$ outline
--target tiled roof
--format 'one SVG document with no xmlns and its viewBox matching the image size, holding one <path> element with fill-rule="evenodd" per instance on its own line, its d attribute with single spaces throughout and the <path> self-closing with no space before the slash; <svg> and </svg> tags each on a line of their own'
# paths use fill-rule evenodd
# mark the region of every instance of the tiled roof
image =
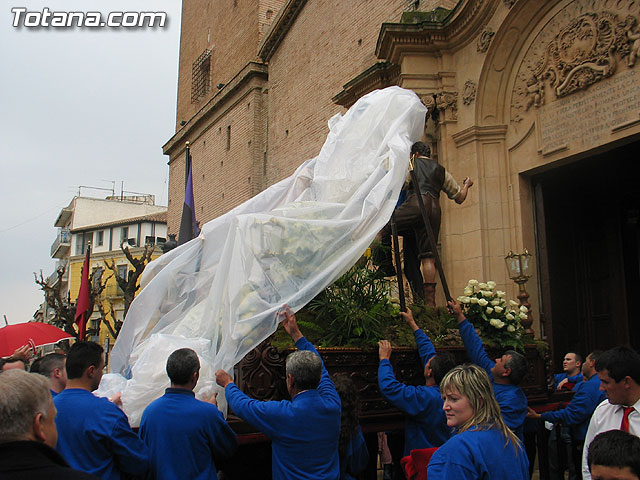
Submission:
<svg viewBox="0 0 640 480">
<path fill-rule="evenodd" d="M 167 219 L 167 211 L 141 216 L 115 220 L 110 222 L 106 222 L 93 225 L 84 226 L 76 229 L 72 229 L 71 232 L 74 233 L 86 231 L 97 230 L 105 228 L 145 222 L 166 223 Z"/>
</svg>

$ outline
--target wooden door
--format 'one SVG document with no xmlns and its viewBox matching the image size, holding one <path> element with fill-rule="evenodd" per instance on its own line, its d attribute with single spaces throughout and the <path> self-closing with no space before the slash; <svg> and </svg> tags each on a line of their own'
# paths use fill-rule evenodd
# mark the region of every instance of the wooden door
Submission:
<svg viewBox="0 0 640 480">
<path fill-rule="evenodd" d="M 629 343 L 629 326 L 627 288 L 628 281 L 625 276 L 625 248 L 622 235 L 625 218 L 624 194 L 619 179 L 624 166 L 614 157 L 602 155 L 579 161 L 571 165 L 557 168 L 533 178 L 537 235 L 537 253 L 540 275 L 541 315 L 553 352 L 554 359 L 558 362 L 567 351 L 575 350 L 585 355 L 595 349 L 605 349 Z M 605 169 L 602 162 L 609 162 Z"/>
</svg>

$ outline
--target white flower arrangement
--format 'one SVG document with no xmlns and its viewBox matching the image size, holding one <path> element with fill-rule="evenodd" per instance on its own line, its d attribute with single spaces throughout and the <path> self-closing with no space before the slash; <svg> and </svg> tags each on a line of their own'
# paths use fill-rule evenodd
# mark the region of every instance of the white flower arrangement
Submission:
<svg viewBox="0 0 640 480">
<path fill-rule="evenodd" d="M 505 291 L 496 290 L 496 282 L 492 281 L 483 282 L 473 279 L 468 282 L 463 291 L 463 295 L 457 298 L 466 317 L 489 343 L 493 343 L 502 348 L 524 349 L 522 338 L 525 330 L 519 321 L 527 319 L 528 309 L 513 300 L 507 301 Z"/>
</svg>

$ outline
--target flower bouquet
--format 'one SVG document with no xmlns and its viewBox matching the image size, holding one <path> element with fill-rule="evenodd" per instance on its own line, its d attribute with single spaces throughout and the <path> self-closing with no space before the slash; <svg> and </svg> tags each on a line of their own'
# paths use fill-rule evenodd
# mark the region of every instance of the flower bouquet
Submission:
<svg viewBox="0 0 640 480">
<path fill-rule="evenodd" d="M 513 300 L 506 301 L 505 292 L 496 289 L 496 283 L 492 281 L 481 283 L 476 280 L 472 279 L 468 283 L 458 300 L 466 317 L 480 333 L 481 337 L 489 344 L 493 344 L 501 348 L 509 348 L 524 351 L 524 328 L 521 324 L 521 320 L 527 319 L 528 310 L 525 306 L 521 306 Z"/>
</svg>

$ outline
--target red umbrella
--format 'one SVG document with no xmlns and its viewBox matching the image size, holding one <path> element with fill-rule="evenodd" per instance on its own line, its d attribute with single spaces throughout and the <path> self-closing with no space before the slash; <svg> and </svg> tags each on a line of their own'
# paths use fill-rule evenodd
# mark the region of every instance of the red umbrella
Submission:
<svg viewBox="0 0 640 480">
<path fill-rule="evenodd" d="M 75 337 L 60 329 L 52 325 L 38 322 L 28 322 L 18 324 L 10 325 L 0 328 L 0 356 L 9 356 L 18 348 L 26 344 L 30 344 L 34 348 L 39 346 L 57 343 L 58 341 Z"/>
</svg>

